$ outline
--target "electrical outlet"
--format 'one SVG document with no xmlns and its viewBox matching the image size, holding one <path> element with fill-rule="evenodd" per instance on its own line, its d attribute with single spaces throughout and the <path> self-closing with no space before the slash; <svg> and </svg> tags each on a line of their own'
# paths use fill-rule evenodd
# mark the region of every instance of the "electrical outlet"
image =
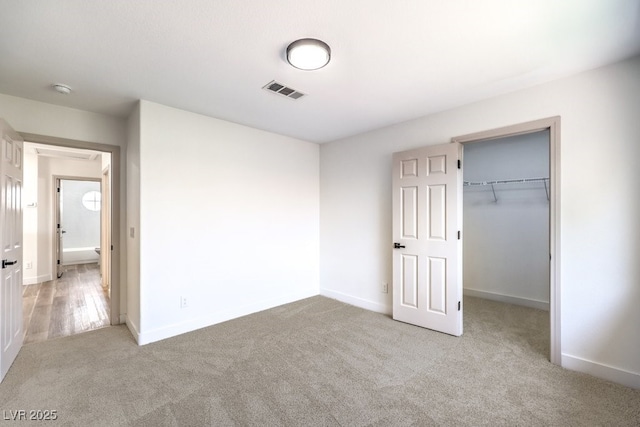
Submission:
<svg viewBox="0 0 640 427">
<path fill-rule="evenodd" d="M 33 268 L 32 263 L 33 262 L 27 262 L 25 266 L 25 269 L 31 269 Z"/>
<path fill-rule="evenodd" d="M 188 307 L 188 302 L 186 297 L 185 296 L 181 296 L 180 299 L 180 307 L 183 309 Z"/>
<path fill-rule="evenodd" d="M 388 283 L 383 283 L 382 286 L 382 292 L 384 293 L 388 293 Z"/>
</svg>

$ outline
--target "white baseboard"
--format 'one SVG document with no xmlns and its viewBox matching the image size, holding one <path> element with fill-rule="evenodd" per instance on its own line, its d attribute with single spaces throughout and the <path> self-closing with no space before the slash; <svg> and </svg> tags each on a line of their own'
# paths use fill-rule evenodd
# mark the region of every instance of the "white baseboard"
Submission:
<svg viewBox="0 0 640 427">
<path fill-rule="evenodd" d="M 50 275 L 40 275 L 42 276 L 37 276 L 23 277 L 23 285 L 29 285 L 41 283 L 52 280 L 52 276 Z"/>
<path fill-rule="evenodd" d="M 78 265 L 83 264 L 94 264 L 98 263 L 99 259 L 85 259 L 83 260 L 76 260 L 64 262 L 62 264 L 63 267 L 66 266 Z"/>
<path fill-rule="evenodd" d="M 523 306 L 549 311 L 549 302 L 542 301 L 506 295 L 484 291 L 474 289 L 464 288 L 463 294 L 468 296 L 481 298 Z"/>
<path fill-rule="evenodd" d="M 617 368 L 562 353 L 562 367 L 567 369 L 584 373 L 603 379 L 637 389 L 640 389 L 640 374 L 627 371 Z"/>
<path fill-rule="evenodd" d="M 119 319 L 119 324 L 126 324 L 127 318 L 126 314 L 120 314 Z"/>
<path fill-rule="evenodd" d="M 393 314 L 391 306 L 360 298 L 337 291 L 324 288 L 320 288 L 320 295 L 340 301 L 364 309 L 389 315 Z"/>
<path fill-rule="evenodd" d="M 248 305 L 217 313 L 213 313 L 207 316 L 196 318 L 180 323 L 148 331 L 143 331 L 138 334 L 136 339 L 139 345 L 144 345 L 213 325 L 258 312 L 314 296 L 318 295 L 318 290 L 308 290 L 297 293 L 282 296 Z"/>
</svg>

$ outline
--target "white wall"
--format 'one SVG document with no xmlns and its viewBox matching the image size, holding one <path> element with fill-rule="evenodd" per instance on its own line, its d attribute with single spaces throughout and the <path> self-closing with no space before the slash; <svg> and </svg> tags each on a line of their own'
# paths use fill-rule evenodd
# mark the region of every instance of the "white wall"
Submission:
<svg viewBox="0 0 640 427">
<path fill-rule="evenodd" d="M 464 294 L 549 310 L 549 203 L 544 181 L 539 183 L 494 185 L 496 198 L 491 186 L 464 186 L 463 233 Z M 533 133 L 464 145 L 464 180 L 475 182 L 514 179 L 549 177 L 549 131 L 541 131 Z"/>
<path fill-rule="evenodd" d="M 319 290 L 319 147 L 315 144 L 147 102 L 140 101 L 140 230 L 140 293 L 141 303 L 139 340 L 142 344 L 317 294 Z M 180 298 L 186 297 L 188 308 L 181 308 Z"/>
<path fill-rule="evenodd" d="M 321 293 L 364 307 L 386 312 L 391 311 L 391 294 L 381 294 L 381 283 L 391 281 L 391 153 L 422 146 L 449 142 L 453 137 L 557 115 L 561 115 L 561 320 L 562 330 L 561 345 L 563 366 L 640 387 L 640 309 L 640 264 L 636 261 L 640 250 L 640 170 L 637 166 L 640 150 L 640 56 L 630 60 L 532 88 L 483 101 L 321 146 Z"/>
<path fill-rule="evenodd" d="M 38 277 L 38 211 L 37 207 L 38 201 L 38 156 L 33 150 L 29 150 L 26 143 L 23 150 L 23 201 L 24 205 L 23 216 L 23 265 L 25 266 L 23 276 L 23 284 L 27 285 L 39 283 L 43 281 L 48 277 Z"/>
<path fill-rule="evenodd" d="M 111 154 L 109 153 L 104 153 L 100 155 L 101 161 L 101 165 L 102 171 L 106 171 L 104 170 L 111 167 Z"/>
<path fill-rule="evenodd" d="M 91 112 L 59 106 L 12 96 L 0 94 L 0 117 L 5 119 L 16 131 L 52 137 L 63 138 L 125 147 L 127 139 L 125 121 L 121 119 Z M 120 305 L 122 314 L 126 305 L 126 251 L 122 249 L 120 259 Z M 123 219 L 126 213 L 125 192 L 126 183 L 125 168 L 122 166 L 120 177 L 120 214 Z M 125 221 L 121 221 L 120 231 L 121 241 L 125 242 Z M 124 166 L 125 157 L 122 149 L 122 161 Z"/>
<path fill-rule="evenodd" d="M 81 110 L 64 107 L 7 95 L 0 93 L 0 114 L 16 131 L 63 138 L 121 146 L 125 146 L 126 142 L 125 131 L 125 124 L 123 120 L 113 117 Z"/>
</svg>

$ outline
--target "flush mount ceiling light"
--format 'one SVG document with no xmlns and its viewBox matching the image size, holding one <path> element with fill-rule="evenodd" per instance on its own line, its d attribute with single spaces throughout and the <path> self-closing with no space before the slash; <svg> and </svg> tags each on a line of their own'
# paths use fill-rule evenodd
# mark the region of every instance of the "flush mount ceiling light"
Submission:
<svg viewBox="0 0 640 427">
<path fill-rule="evenodd" d="M 63 84 L 52 84 L 52 88 L 59 93 L 67 95 L 71 93 L 72 89 L 68 86 Z"/>
<path fill-rule="evenodd" d="M 316 70 L 325 66 L 329 63 L 331 56 L 331 49 L 325 42 L 316 39 L 306 38 L 292 42 L 287 48 L 286 53 L 288 62 L 294 67 L 303 70 Z"/>
</svg>

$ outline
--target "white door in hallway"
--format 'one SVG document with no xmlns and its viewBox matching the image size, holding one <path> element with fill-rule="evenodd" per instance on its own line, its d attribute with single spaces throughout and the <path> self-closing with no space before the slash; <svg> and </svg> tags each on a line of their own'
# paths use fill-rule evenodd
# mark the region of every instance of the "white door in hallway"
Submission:
<svg viewBox="0 0 640 427">
<path fill-rule="evenodd" d="M 462 335 L 462 195 L 461 144 L 451 143 L 397 153 L 393 155 L 392 199 L 393 207 L 393 319 L 457 336 Z"/>
<path fill-rule="evenodd" d="M 21 138 L 4 120 L 0 119 L 0 131 L 2 136 L 0 152 L 0 245 L 2 261 L 2 267 L 0 271 L 0 381 L 2 381 L 16 357 L 23 343 L 22 306 L 22 257 L 23 253 L 22 236 L 22 214 L 23 142 Z"/>
</svg>

